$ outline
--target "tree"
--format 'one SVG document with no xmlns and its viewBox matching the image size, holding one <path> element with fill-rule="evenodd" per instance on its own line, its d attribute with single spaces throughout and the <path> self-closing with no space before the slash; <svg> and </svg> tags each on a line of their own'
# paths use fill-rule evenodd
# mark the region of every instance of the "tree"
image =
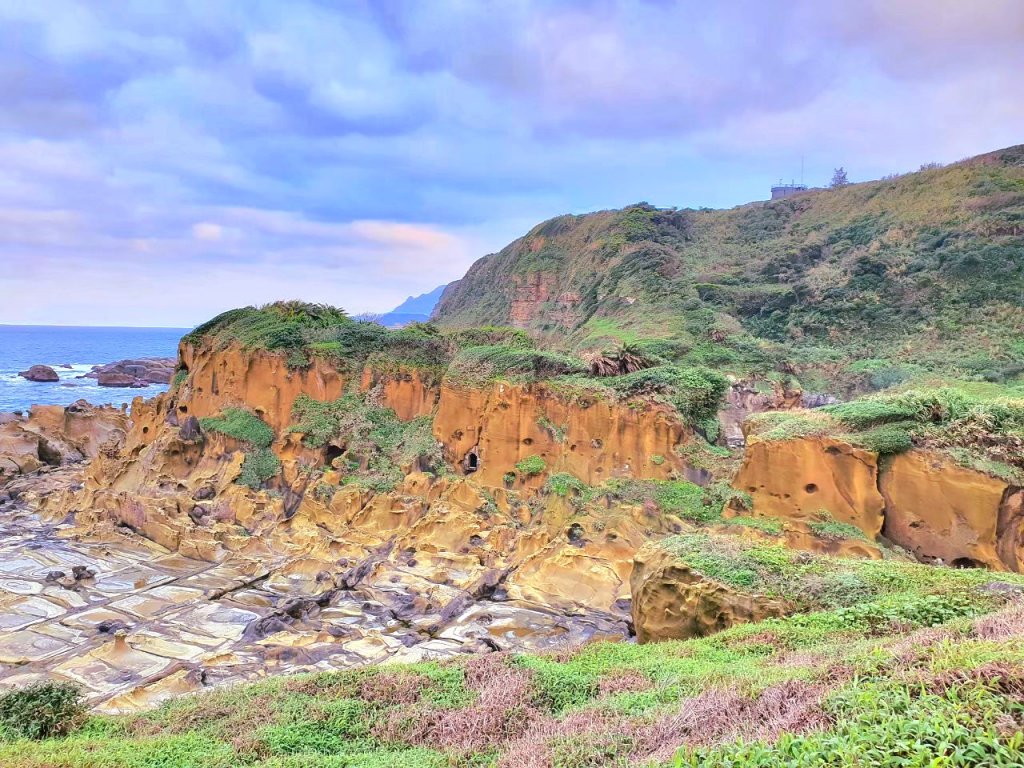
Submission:
<svg viewBox="0 0 1024 768">
<path fill-rule="evenodd" d="M 850 183 L 847 176 L 847 173 L 843 167 L 841 167 L 834 170 L 834 171 L 830 185 L 831 188 L 837 188 L 845 186 Z"/>
</svg>

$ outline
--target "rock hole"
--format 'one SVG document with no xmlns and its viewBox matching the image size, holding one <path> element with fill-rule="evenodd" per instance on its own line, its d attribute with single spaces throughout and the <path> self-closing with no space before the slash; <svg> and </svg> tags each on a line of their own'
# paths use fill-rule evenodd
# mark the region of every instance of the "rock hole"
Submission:
<svg viewBox="0 0 1024 768">
<path fill-rule="evenodd" d="M 188 409 L 186 405 L 179 405 L 177 410 L 181 413 L 186 414 L 188 413 Z"/>
<path fill-rule="evenodd" d="M 603 440 L 596 438 L 591 440 L 591 444 L 592 448 L 599 449 L 603 447 Z"/>
<path fill-rule="evenodd" d="M 478 448 L 475 447 L 469 451 L 464 458 L 462 464 L 464 472 L 468 474 L 476 472 L 480 466 L 480 461 L 478 452 Z"/>
<path fill-rule="evenodd" d="M 324 454 L 324 464 L 328 466 L 333 466 L 334 461 L 342 456 L 344 452 L 340 447 L 333 445 L 328 445 Z"/>
<path fill-rule="evenodd" d="M 836 455 L 840 453 L 839 449 L 834 446 L 830 446 L 825 449 L 825 453 L 832 455 Z"/>
<path fill-rule="evenodd" d="M 142 429 L 142 433 L 144 434 L 148 434 L 149 430 L 149 428 L 148 426 L 144 426 Z"/>
<path fill-rule="evenodd" d="M 570 544 L 579 547 L 585 546 L 584 529 L 579 523 L 574 523 L 567 529 L 567 537 Z"/>
<path fill-rule="evenodd" d="M 974 559 L 967 557 L 962 557 L 954 559 L 950 565 L 954 568 L 964 569 L 969 568 L 985 568 L 984 564 Z"/>
<path fill-rule="evenodd" d="M 571 444 L 569 448 L 570 452 L 575 452 L 577 448 L 577 445 L 575 444 Z"/>
<path fill-rule="evenodd" d="M 522 444 L 529 446 L 533 444 L 533 442 L 532 438 L 527 437 L 522 440 Z"/>
<path fill-rule="evenodd" d="M 815 494 L 818 490 L 818 486 L 813 483 L 808 483 L 804 488 L 805 492 L 809 494 Z"/>
</svg>

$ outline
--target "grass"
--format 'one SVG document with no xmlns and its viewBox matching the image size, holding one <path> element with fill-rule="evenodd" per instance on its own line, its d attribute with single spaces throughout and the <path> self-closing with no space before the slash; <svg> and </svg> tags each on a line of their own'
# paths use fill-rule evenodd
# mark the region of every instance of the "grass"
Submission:
<svg viewBox="0 0 1024 768">
<path fill-rule="evenodd" d="M 546 655 L 489 654 L 450 661 L 283 677 L 175 700 L 146 715 L 91 718 L 65 738 L 26 739 L 7 732 L 0 734 L 0 763 L 7 768 L 277 768 L 307 766 L 473 766 L 554 765 L 577 768 L 601 765 L 752 766 L 882 765 L 900 767 L 1019 765 L 1024 747 L 1024 609 L 1011 590 L 1024 588 L 1024 577 L 1000 573 L 998 580 L 1012 589 L 987 589 L 994 576 L 983 571 L 947 569 L 900 561 L 839 561 L 821 556 L 784 565 L 769 547 L 747 549 L 745 567 L 804 579 L 833 577 L 828 590 L 817 588 L 819 610 L 736 627 L 706 638 L 643 645 L 601 642 Z M 705 552 L 707 542 L 691 542 L 691 552 Z"/>
<path fill-rule="evenodd" d="M 272 429 L 256 415 L 250 411 L 239 408 L 226 408 L 220 416 L 203 418 L 199 421 L 204 430 L 219 433 L 246 443 L 254 447 L 261 448 L 267 447 L 272 443 L 274 436 Z"/>
<path fill-rule="evenodd" d="M 220 416 L 201 419 L 200 424 L 204 430 L 225 435 L 243 443 L 245 456 L 237 482 L 254 490 L 262 487 L 264 483 L 277 475 L 281 467 L 280 461 L 270 447 L 274 437 L 273 430 L 255 414 L 247 410 L 238 408 L 226 408 Z"/>
<path fill-rule="evenodd" d="M 810 411 L 781 411 L 756 414 L 748 423 L 751 434 L 762 440 L 782 440 L 824 434 L 883 455 L 897 454 L 917 446 L 943 451 L 963 465 L 1016 482 L 1024 481 L 1024 400 L 1016 389 L 990 385 L 985 387 L 949 386 L 933 388 L 896 390 Z"/>
<path fill-rule="evenodd" d="M 674 515 L 691 522 L 701 524 L 720 522 L 724 506 L 737 498 L 744 505 L 743 494 L 723 483 L 715 484 L 706 488 L 687 481 L 637 480 L 616 478 L 608 481 L 596 491 L 608 494 L 616 501 L 638 504 L 651 504 L 663 513 Z"/>
<path fill-rule="evenodd" d="M 671 363 L 705 366 L 744 377 L 772 372 L 795 373 L 806 389 L 823 390 L 842 397 L 884 389 L 930 375 L 983 382 L 1021 382 L 1024 359 L 1020 338 L 1024 320 L 1024 265 L 1017 256 L 1024 245 L 1024 175 L 1017 147 L 941 168 L 725 210 L 658 209 L 645 203 L 579 216 L 562 216 L 541 224 L 500 251 L 481 260 L 438 305 L 439 324 L 448 327 L 510 323 L 514 316 L 548 348 L 577 353 L 661 340 L 675 347 Z M 522 273 L 543 284 L 547 298 L 533 301 L 523 292 Z"/>
</svg>

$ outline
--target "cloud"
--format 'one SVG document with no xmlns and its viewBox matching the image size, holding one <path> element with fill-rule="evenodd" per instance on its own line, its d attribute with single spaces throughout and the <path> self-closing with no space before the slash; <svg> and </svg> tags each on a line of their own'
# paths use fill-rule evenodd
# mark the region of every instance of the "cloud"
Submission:
<svg viewBox="0 0 1024 768">
<path fill-rule="evenodd" d="M 107 0 L 38 0 L 0 5 L 0 264 L 0 322 L 94 322 L 189 325 L 229 306 L 297 296 L 343 304 L 352 311 L 382 310 L 458 275 L 478 256 L 497 249 L 544 217 L 647 200 L 664 205 L 731 205 L 762 197 L 779 175 L 795 175 L 802 156 L 812 183 L 842 163 L 858 178 L 949 160 L 1016 142 L 1024 117 L 1017 80 L 1024 66 L 1024 4 L 1013 0 L 843 0 L 743 0 L 718 4 L 662 0 L 518 0 L 480 5 L 462 0 L 333 2 L 157 0 L 139 4 Z"/>
</svg>

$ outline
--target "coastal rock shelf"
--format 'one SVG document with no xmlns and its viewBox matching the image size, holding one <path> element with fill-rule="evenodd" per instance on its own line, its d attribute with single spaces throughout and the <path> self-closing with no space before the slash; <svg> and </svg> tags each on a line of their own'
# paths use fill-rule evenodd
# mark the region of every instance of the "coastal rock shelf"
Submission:
<svg viewBox="0 0 1024 768">
<path fill-rule="evenodd" d="M 556 647 L 595 637 L 622 636 L 615 623 L 595 617 L 568 618 L 527 603 L 476 601 L 448 615 L 426 614 L 409 621 L 397 618 L 394 610 L 357 589 L 337 591 L 311 599 L 290 595 L 288 579 L 276 577 L 287 569 L 287 562 L 267 564 L 240 557 L 215 564 L 183 557 L 127 531 L 114 540 L 94 541 L 76 538 L 73 526 L 50 524 L 10 503 L 0 506 L 0 689 L 10 689 L 48 678 L 79 683 L 97 711 L 115 713 L 147 708 L 181 693 L 258 678 L 274 673 L 342 669 L 371 663 L 420 661 L 498 647 L 522 650 Z"/>
</svg>

